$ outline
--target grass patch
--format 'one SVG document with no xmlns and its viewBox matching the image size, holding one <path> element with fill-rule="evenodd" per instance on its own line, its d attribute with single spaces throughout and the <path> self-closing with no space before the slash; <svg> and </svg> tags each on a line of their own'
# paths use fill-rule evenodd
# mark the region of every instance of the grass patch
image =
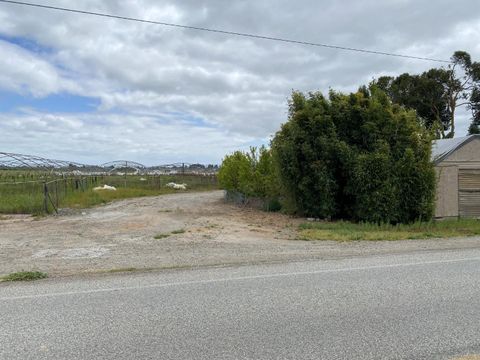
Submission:
<svg viewBox="0 0 480 360">
<path fill-rule="evenodd" d="M 426 222 L 419 222 L 411 224 L 406 224 L 392 225 L 386 224 L 354 223 L 342 221 L 334 222 L 320 222 L 304 223 L 299 226 L 299 239 L 308 241 L 313 240 L 356 241 L 361 240 L 373 241 L 386 240 L 425 239 L 434 238 L 444 238 L 473 236 L 480 235 L 480 221 L 473 219 L 461 219 L 457 220 L 450 220 Z"/>
<path fill-rule="evenodd" d="M 36 271 L 31 272 L 29 271 L 25 271 L 23 272 L 15 272 L 1 278 L 0 279 L 2 281 L 30 281 L 42 279 L 46 278 L 49 276 L 45 273 Z"/>
<path fill-rule="evenodd" d="M 114 200 L 175 193 L 179 191 L 165 187 L 168 182 L 187 183 L 187 191 L 202 191 L 218 189 L 216 178 L 212 176 L 205 176 L 185 174 L 152 176 L 148 175 L 130 175 L 126 177 L 117 175 L 99 176 L 89 176 L 81 179 L 76 177 L 65 178 L 47 173 L 35 171 L 30 172 L 18 171 L 0 170 L 0 214 L 41 214 L 45 212 L 44 205 L 44 181 L 48 182 L 47 188 L 54 204 L 58 202 L 59 208 L 86 208 L 110 202 Z M 106 184 L 116 187 L 117 191 L 93 191 L 92 188 Z M 47 213 L 52 213 L 54 209 L 49 201 Z M 52 180 L 58 180 L 55 184 Z"/>
<path fill-rule="evenodd" d="M 182 234 L 186 232 L 186 230 L 184 229 L 180 229 L 172 231 L 169 233 L 164 233 L 158 234 L 154 236 L 154 239 L 162 239 L 170 237 L 171 235 Z"/>
<path fill-rule="evenodd" d="M 7 194 L 0 192 L 0 213 L 7 214 L 40 214 L 43 210 L 43 194 L 39 193 L 32 194 L 28 193 L 23 193 Z"/>
<path fill-rule="evenodd" d="M 172 234 L 182 234 L 186 232 L 186 230 L 184 229 L 177 229 L 179 230 L 175 230 L 170 233 Z"/>
<path fill-rule="evenodd" d="M 170 234 L 158 234 L 154 236 L 154 239 L 158 239 L 156 240 L 166 238 L 170 236 Z"/>
</svg>

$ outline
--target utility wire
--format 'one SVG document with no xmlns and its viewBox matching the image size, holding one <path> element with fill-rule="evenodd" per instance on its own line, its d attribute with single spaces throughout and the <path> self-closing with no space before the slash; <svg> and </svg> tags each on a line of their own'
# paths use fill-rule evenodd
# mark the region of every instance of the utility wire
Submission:
<svg viewBox="0 0 480 360">
<path fill-rule="evenodd" d="M 72 13 L 83 14 L 130 21 L 164 26 L 222 34 L 243 37 L 273 41 L 319 47 L 355 52 L 395 57 L 419 60 L 446 63 L 451 63 L 451 61 L 447 60 L 401 54 L 356 48 L 318 43 L 282 38 L 238 32 L 209 28 L 177 24 L 136 18 L 96 12 L 60 7 L 27 2 L 7 0 L 0 0 L 1 3 L 6 3 L 32 7 L 69 12 Z"/>
</svg>

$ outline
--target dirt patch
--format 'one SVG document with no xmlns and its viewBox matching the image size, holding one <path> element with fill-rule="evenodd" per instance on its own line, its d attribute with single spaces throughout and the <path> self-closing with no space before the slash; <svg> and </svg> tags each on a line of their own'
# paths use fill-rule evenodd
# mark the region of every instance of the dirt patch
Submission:
<svg viewBox="0 0 480 360">
<path fill-rule="evenodd" d="M 0 222 L 0 275 L 17 271 L 38 270 L 54 275 L 58 275 L 132 268 L 163 268 L 293 260 L 330 258 L 436 249 L 475 248 L 480 246 L 480 238 L 469 238 L 434 240 L 383 242 L 361 242 L 339 243 L 331 241 L 309 242 L 295 240 L 297 226 L 302 220 L 275 213 L 268 213 L 251 209 L 243 209 L 223 202 L 223 191 L 195 193 L 183 193 L 118 201 L 107 205 L 76 212 L 64 211 L 62 215 L 38 218 L 23 216 L 10 216 Z M 169 234 L 168 238 L 154 239 L 159 234 Z"/>
<path fill-rule="evenodd" d="M 70 259 L 89 258 L 93 258 L 106 257 L 109 251 L 109 249 L 97 247 L 93 248 L 82 248 L 60 249 L 51 249 L 41 250 L 36 253 L 32 255 L 32 258 L 55 258 Z"/>
</svg>

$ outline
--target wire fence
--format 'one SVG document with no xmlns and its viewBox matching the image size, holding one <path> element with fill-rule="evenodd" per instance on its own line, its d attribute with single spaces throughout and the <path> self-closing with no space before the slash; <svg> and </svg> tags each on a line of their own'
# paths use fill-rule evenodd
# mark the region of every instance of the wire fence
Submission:
<svg viewBox="0 0 480 360">
<path fill-rule="evenodd" d="M 135 190 L 131 196 L 140 195 L 138 196 L 160 194 L 168 190 L 167 184 L 171 183 L 182 184 L 188 189 L 213 189 L 217 187 L 217 179 L 215 174 L 203 175 L 190 173 L 159 175 L 161 174 L 145 175 L 129 174 L 125 175 L 111 174 L 75 176 L 40 176 L 34 181 L 32 177 L 18 173 L 14 175 L 0 176 L 0 213 L 7 214 L 15 213 L 24 214 L 42 214 L 57 213 L 70 199 L 80 197 L 82 192 L 90 196 L 94 188 L 106 185 L 125 192 Z"/>
<path fill-rule="evenodd" d="M 0 213 L 15 213 L 36 214 L 57 212 L 62 201 L 68 194 L 80 191 L 85 191 L 96 185 L 99 181 L 99 177 L 95 176 L 93 177 L 66 177 L 54 179 L 46 179 L 23 181 L 0 182 Z"/>
<path fill-rule="evenodd" d="M 271 199 L 265 198 L 248 196 L 243 193 L 236 191 L 226 190 L 224 196 L 225 203 L 226 202 L 232 203 L 238 206 L 245 207 L 260 209 L 267 211 L 273 211 L 271 212 L 279 211 L 281 206 L 277 198 L 272 198 Z"/>
<path fill-rule="evenodd" d="M 50 159 L 29 155 L 0 152 L 0 214 L 19 213 L 33 214 L 56 213 L 64 206 L 68 207 L 71 203 L 87 206 L 98 203 L 99 194 L 94 194 L 92 190 L 105 185 L 118 189 L 117 195 L 109 198 L 116 198 L 153 195 L 171 191 L 168 187 L 168 183 L 180 184 L 180 189 L 205 189 L 216 188 L 217 184 L 216 174 L 218 169 L 216 165 L 191 164 L 183 162 L 163 165 L 147 166 L 137 162 L 125 160 L 118 160 L 99 165 L 87 165 L 74 162 Z"/>
</svg>

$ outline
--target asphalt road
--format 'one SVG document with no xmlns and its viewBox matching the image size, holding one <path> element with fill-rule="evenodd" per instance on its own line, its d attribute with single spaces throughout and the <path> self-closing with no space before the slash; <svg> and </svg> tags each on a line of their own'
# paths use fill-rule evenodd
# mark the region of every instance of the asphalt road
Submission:
<svg viewBox="0 0 480 360">
<path fill-rule="evenodd" d="M 53 279 L 32 283 L 0 284 L 0 359 L 344 359 L 450 359 L 469 354 L 480 354 L 480 250 L 439 252 L 419 252 L 409 255 L 389 256 L 228 268 L 205 269 L 83 278 Z"/>
</svg>

